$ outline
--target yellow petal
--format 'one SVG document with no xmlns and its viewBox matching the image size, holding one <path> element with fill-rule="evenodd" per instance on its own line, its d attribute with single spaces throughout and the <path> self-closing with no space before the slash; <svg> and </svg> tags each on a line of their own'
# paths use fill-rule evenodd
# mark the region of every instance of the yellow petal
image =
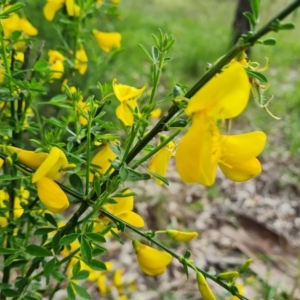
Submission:
<svg viewBox="0 0 300 300">
<path fill-rule="evenodd" d="M 66 157 L 63 151 L 56 147 L 52 147 L 48 156 L 45 161 L 41 164 L 33 176 L 32 181 L 32 183 L 34 183 L 43 177 L 47 177 L 55 180 L 61 177 L 60 176 L 59 170 L 64 166 L 68 164 L 67 158 Z"/>
<path fill-rule="evenodd" d="M 65 57 L 59 52 L 55 50 L 48 50 L 48 54 L 49 58 L 48 60 L 49 64 L 53 64 L 54 63 L 58 60 L 63 61 L 65 60 Z"/>
<path fill-rule="evenodd" d="M 4 161 L 1 157 L 0 159 L 0 169 L 1 169 L 4 163 Z"/>
<path fill-rule="evenodd" d="M 221 136 L 213 120 L 203 112 L 193 114 L 192 124 L 185 136 L 181 139 L 176 152 L 176 164 L 177 170 L 182 180 L 187 183 L 193 183 L 197 182 L 206 186 L 210 186 L 214 184 L 218 162 L 221 154 Z"/>
<path fill-rule="evenodd" d="M 114 48 L 115 48 L 119 49 L 121 45 L 121 34 L 117 32 L 102 32 L 97 30 L 93 30 L 93 34 L 100 48 L 104 51 L 108 53 Z"/>
<path fill-rule="evenodd" d="M 115 216 L 121 219 L 131 225 L 136 227 L 140 228 L 144 226 L 144 220 L 138 214 L 131 211 L 123 211 Z"/>
<path fill-rule="evenodd" d="M 88 66 L 88 58 L 86 53 L 83 47 L 81 47 L 76 53 L 75 68 L 78 69 L 78 70 L 81 75 L 85 74 L 86 71 Z"/>
<path fill-rule="evenodd" d="M 158 174 L 164 177 L 166 176 L 168 164 L 173 154 L 173 149 L 174 151 L 175 146 L 173 142 L 169 142 L 167 146 L 158 151 L 153 157 L 150 162 L 149 166 L 149 170 Z M 160 179 L 156 178 L 155 179 L 156 183 L 160 186 L 163 182 Z"/>
<path fill-rule="evenodd" d="M 16 52 L 14 56 L 15 59 L 19 61 L 24 62 L 24 53 L 22 52 Z"/>
<path fill-rule="evenodd" d="M 63 76 L 64 70 L 64 65 L 62 61 L 58 60 L 56 62 L 51 65 L 49 69 L 53 72 L 51 75 L 51 79 L 59 79 Z"/>
<path fill-rule="evenodd" d="M 68 199 L 66 195 L 62 190 L 53 180 L 46 177 L 44 177 L 39 179 L 39 180 L 35 182 L 37 189 L 39 199 L 41 200 L 48 210 L 54 213 L 56 213 L 61 212 L 65 210 L 69 207 L 69 203 Z"/>
<path fill-rule="evenodd" d="M 234 135 L 228 136 L 230 135 L 222 135 L 222 155 L 221 159 L 225 164 L 228 158 L 231 161 L 245 161 L 257 156 L 263 151 L 267 138 L 264 132 L 259 131 L 255 131 L 257 132 L 252 132 L 244 134 Z"/>
<path fill-rule="evenodd" d="M 137 100 L 142 94 L 145 90 L 146 89 L 146 85 L 139 89 L 126 85 L 121 84 L 117 84 L 117 80 L 115 78 L 112 83 L 114 92 L 118 100 L 121 102 L 132 100 Z M 131 107 L 133 107 L 132 104 Z"/>
<path fill-rule="evenodd" d="M 19 25 L 20 28 L 19 29 L 29 36 L 34 36 L 38 34 L 38 30 L 26 19 L 24 18 L 20 18 Z"/>
<path fill-rule="evenodd" d="M 191 99 L 185 111 L 188 116 L 199 111 L 206 110 L 209 115 L 217 119 L 222 119 L 233 118 L 240 114 L 244 109 L 248 102 L 250 91 L 250 83 L 244 67 L 237 62 L 233 62 L 225 69 L 221 73 L 216 75 L 197 92 Z"/>
<path fill-rule="evenodd" d="M 14 204 L 14 218 L 17 219 L 21 217 L 24 212 L 24 210 L 22 206 L 21 207 L 21 202 L 25 203 L 26 204 L 28 203 L 29 193 L 29 191 L 24 189 L 24 187 L 21 187 L 19 193 L 18 192 L 18 196 L 15 197 Z"/>
<path fill-rule="evenodd" d="M 108 290 L 107 286 L 108 286 L 106 282 L 106 275 L 102 274 L 100 274 L 97 280 L 97 286 L 101 294 L 101 295 L 105 296 L 106 295 Z"/>
<path fill-rule="evenodd" d="M 127 105 L 127 102 L 123 102 L 117 107 L 116 112 L 117 118 L 121 120 L 124 124 L 126 126 L 132 126 L 134 122 L 134 117 L 131 111 Z"/>
<path fill-rule="evenodd" d="M 125 197 L 116 197 L 112 198 L 118 203 L 104 205 L 104 208 L 111 212 L 111 213 L 116 214 L 125 211 L 129 211 L 133 210 L 134 204 L 134 197 L 132 196 L 127 196 Z M 123 193 L 124 195 L 128 194 L 133 193 L 128 189 Z"/>
<path fill-rule="evenodd" d="M 33 151 L 29 151 L 14 147 L 10 146 L 4 147 L 4 151 L 9 154 L 17 153 L 18 157 L 18 161 L 19 161 L 23 164 L 31 168 L 36 169 L 45 161 L 49 154 L 47 153 L 42 153 L 44 152 L 37 153 Z"/>
<path fill-rule="evenodd" d="M 225 175 L 225 176 L 234 181 L 241 182 L 243 182 L 251 179 L 255 177 L 260 174 L 262 170 L 261 165 L 257 158 L 252 158 L 252 159 L 245 161 L 238 161 L 240 162 L 232 161 L 228 161 L 227 160 L 226 165 L 220 162 L 219 165 L 222 171 Z"/>
<path fill-rule="evenodd" d="M 204 300 L 216 300 L 216 299 L 207 282 L 203 274 L 199 272 L 196 272 L 198 287 L 199 291 L 201 295 Z"/>
<path fill-rule="evenodd" d="M 52 21 L 54 18 L 57 11 L 63 7 L 65 0 L 48 0 L 45 6 L 44 7 L 43 12 L 45 17 L 48 21 Z"/>
<path fill-rule="evenodd" d="M 196 232 L 186 232 L 174 230 L 166 230 L 166 234 L 169 236 L 174 240 L 180 242 L 187 242 L 197 237 L 198 235 L 198 233 Z"/>
<path fill-rule="evenodd" d="M 74 17 L 78 17 L 80 14 L 80 7 L 74 3 L 74 0 L 65 0 L 66 7 L 68 15 Z"/>
<path fill-rule="evenodd" d="M 109 145 L 109 143 L 106 143 L 101 146 L 101 150 L 94 156 L 91 162 L 91 163 L 100 167 L 101 168 L 94 169 L 101 174 L 105 174 L 111 165 L 110 161 L 114 161 L 117 157 L 117 156 L 111 149 Z M 90 177 L 90 181 L 92 181 L 94 177 L 94 176 L 91 172 Z"/>
<path fill-rule="evenodd" d="M 135 240 L 132 242 L 136 253 L 137 258 L 139 265 L 143 272 L 151 276 L 155 276 L 160 275 L 166 270 L 166 266 L 172 261 L 172 257 L 169 253 L 161 251 L 158 250 L 141 243 L 139 241 Z"/>
</svg>

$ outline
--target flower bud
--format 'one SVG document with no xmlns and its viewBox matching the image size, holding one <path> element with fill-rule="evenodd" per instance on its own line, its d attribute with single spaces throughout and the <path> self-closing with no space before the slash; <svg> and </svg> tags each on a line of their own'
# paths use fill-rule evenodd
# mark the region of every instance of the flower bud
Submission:
<svg viewBox="0 0 300 300">
<path fill-rule="evenodd" d="M 170 237 L 175 241 L 182 242 L 187 242 L 197 237 L 198 235 L 198 233 L 196 232 L 186 232 L 174 230 L 166 230 L 166 234 Z"/>
<path fill-rule="evenodd" d="M 248 258 L 242 265 L 240 268 L 239 273 L 241 274 L 245 272 L 246 270 L 247 272 L 247 270 L 252 262 L 253 262 L 253 259 L 252 258 Z"/>
<path fill-rule="evenodd" d="M 227 271 L 229 272 L 224 272 L 217 275 L 217 279 L 223 280 L 226 281 L 232 281 L 238 277 L 239 276 L 239 272 L 235 271 Z"/>
<path fill-rule="evenodd" d="M 10 166 L 14 165 L 13 164 L 13 161 L 11 157 L 9 156 L 5 158 L 7 159 L 5 160 L 7 165 Z"/>
<path fill-rule="evenodd" d="M 74 170 L 76 168 L 76 164 L 69 164 L 62 166 L 60 170 L 63 171 L 67 171 Z"/>
<path fill-rule="evenodd" d="M 198 288 L 201 295 L 204 300 L 216 300 L 216 299 L 209 286 L 207 283 L 205 278 L 203 274 L 199 272 L 196 273 L 197 277 Z"/>
</svg>

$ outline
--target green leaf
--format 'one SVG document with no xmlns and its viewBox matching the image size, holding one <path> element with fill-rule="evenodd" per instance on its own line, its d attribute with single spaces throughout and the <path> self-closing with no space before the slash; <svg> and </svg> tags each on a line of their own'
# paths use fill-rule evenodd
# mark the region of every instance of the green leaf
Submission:
<svg viewBox="0 0 300 300">
<path fill-rule="evenodd" d="M 49 102 L 51 103 L 58 102 L 62 102 L 66 100 L 67 99 L 67 95 L 65 94 L 59 94 L 57 95 L 52 98 L 51 98 Z"/>
<path fill-rule="evenodd" d="M 19 297 L 20 295 L 18 292 L 12 289 L 3 289 L 1 292 L 4 296 L 9 297 Z"/>
<path fill-rule="evenodd" d="M 134 181 L 147 180 L 151 179 L 151 176 L 149 174 L 145 173 L 141 173 L 137 172 L 130 168 L 127 168 L 127 169 L 129 173 L 128 180 L 130 181 Z"/>
<path fill-rule="evenodd" d="M 48 119 L 44 118 L 44 122 L 47 123 L 48 123 L 60 128 L 65 129 L 67 128 L 66 124 L 62 122 L 57 120 L 56 118 L 52 117 Z"/>
<path fill-rule="evenodd" d="M 256 23 L 256 20 L 252 13 L 248 12 L 244 12 L 243 14 L 248 20 L 250 25 L 251 31 L 253 31 L 255 27 Z"/>
<path fill-rule="evenodd" d="M 94 242 L 96 242 L 105 243 L 106 241 L 106 240 L 103 235 L 102 235 L 99 233 L 95 233 L 89 232 L 91 233 L 85 233 L 85 236 L 90 239 Z"/>
<path fill-rule="evenodd" d="M 106 252 L 107 252 L 107 249 L 98 246 L 98 247 L 92 249 L 92 255 L 93 257 L 101 255 Z"/>
<path fill-rule="evenodd" d="M 49 69 L 49 65 L 47 61 L 41 59 L 39 60 L 34 64 L 33 69 L 38 72 L 44 72 L 48 70 Z"/>
<path fill-rule="evenodd" d="M 105 271 L 107 270 L 106 266 L 104 262 L 97 260 L 93 259 L 88 262 L 86 261 L 83 261 L 90 267 L 94 270 L 99 271 Z"/>
<path fill-rule="evenodd" d="M 51 256 L 53 255 L 51 251 L 43 247 L 35 245 L 31 244 L 33 245 L 28 245 L 26 248 L 26 252 L 31 255 L 37 257 L 46 257 Z"/>
<path fill-rule="evenodd" d="M 69 178 L 70 183 L 74 189 L 81 193 L 83 193 L 83 184 L 81 178 L 75 173 L 74 173 L 70 175 Z"/>
<path fill-rule="evenodd" d="M 146 48 L 141 44 L 138 44 L 139 46 L 150 60 L 150 61 L 154 61 L 153 60 L 150 54 Z"/>
<path fill-rule="evenodd" d="M 124 241 L 122 240 L 118 234 L 117 234 L 112 230 L 110 230 L 110 232 L 115 239 L 121 244 L 124 245 Z"/>
<path fill-rule="evenodd" d="M 152 59 L 154 63 L 157 63 L 159 60 L 160 53 L 158 48 L 156 46 L 152 46 L 151 50 L 152 52 Z"/>
<path fill-rule="evenodd" d="M 268 81 L 267 79 L 262 73 L 253 71 L 251 70 L 246 69 L 246 71 L 249 77 L 252 77 L 259 80 L 259 81 L 263 83 L 267 83 Z"/>
<path fill-rule="evenodd" d="M 56 271 L 52 272 L 53 279 L 54 277 L 58 282 L 62 282 L 61 281 L 66 279 L 66 277 L 63 273 Z"/>
<path fill-rule="evenodd" d="M 10 6 L 9 8 L 5 10 L 4 14 L 8 14 L 7 15 L 17 11 L 24 7 L 25 5 L 25 4 L 21 2 L 19 3 L 15 3 L 15 4 Z"/>
<path fill-rule="evenodd" d="M 260 3 L 260 0 L 250 0 L 250 4 L 253 15 L 256 21 L 259 17 Z"/>
<path fill-rule="evenodd" d="M 0 254 L 2 255 L 17 253 L 15 252 L 19 250 L 11 248 L 6 248 L 0 247 Z"/>
<path fill-rule="evenodd" d="M 99 180 L 94 180 L 93 185 L 93 187 L 98 197 L 101 195 L 101 188 Z"/>
<path fill-rule="evenodd" d="M 129 173 L 127 169 L 124 165 L 122 165 L 119 171 L 120 179 L 121 177 L 122 181 L 126 181 L 128 177 Z"/>
<path fill-rule="evenodd" d="M 54 256 L 54 258 L 47 262 L 44 266 L 44 273 L 45 275 L 49 275 L 55 270 L 56 264 L 56 259 Z"/>
<path fill-rule="evenodd" d="M 295 27 L 294 23 L 280 23 L 277 28 L 279 29 L 277 30 L 291 30 L 295 28 Z"/>
<path fill-rule="evenodd" d="M 82 287 L 78 285 L 73 282 L 72 281 L 72 285 L 75 290 L 75 291 L 82 299 L 87 300 L 91 300 L 91 298 L 88 292 Z"/>
<path fill-rule="evenodd" d="M 47 234 L 55 230 L 57 230 L 57 228 L 41 228 L 37 229 L 34 233 L 34 235 L 42 235 Z"/>
<path fill-rule="evenodd" d="M 70 283 L 68 283 L 67 290 L 68 299 L 71 300 L 76 300 L 76 297 L 74 291 L 72 287 L 72 284 Z"/>
<path fill-rule="evenodd" d="M 18 251 L 17 253 L 11 255 L 6 259 L 4 263 L 4 267 L 8 267 L 11 263 L 12 264 L 15 259 L 17 259 L 17 258 L 19 255 Z"/>
<path fill-rule="evenodd" d="M 74 264 L 72 271 L 72 275 L 74 276 L 80 271 L 81 267 L 80 260 L 76 260 L 78 261 Z"/>
<path fill-rule="evenodd" d="M 65 236 L 59 241 L 59 245 L 69 245 L 77 239 L 77 238 L 81 235 L 77 233 L 72 233 L 74 234 L 70 234 L 66 236 Z"/>
<path fill-rule="evenodd" d="M 28 263 L 28 260 L 24 259 L 17 259 L 19 260 L 14 260 L 9 266 L 10 269 L 15 268 L 19 268 L 19 267 L 24 265 L 24 264 Z"/>
<path fill-rule="evenodd" d="M 91 247 L 84 237 L 82 237 L 81 240 L 80 250 L 82 255 L 83 259 L 88 262 L 92 259 L 92 251 Z"/>
<path fill-rule="evenodd" d="M 60 239 L 61 241 L 61 236 L 60 231 L 59 232 L 58 230 L 52 239 L 52 246 L 55 253 L 56 254 L 60 251 L 61 247 L 59 244 Z"/>
<path fill-rule="evenodd" d="M 149 173 L 156 178 L 162 181 L 164 184 L 169 185 L 169 184 L 168 180 L 164 177 L 156 173 L 149 170 Z"/>
<path fill-rule="evenodd" d="M 56 220 L 54 219 L 56 218 L 52 217 L 54 216 L 48 213 L 45 213 L 44 216 L 47 221 L 55 227 L 57 228 L 58 227 L 57 224 Z"/>
<path fill-rule="evenodd" d="M 267 45 L 272 46 L 276 44 L 276 42 L 275 38 L 269 38 L 267 39 L 262 42 L 264 44 L 262 45 Z"/>
<path fill-rule="evenodd" d="M 89 277 L 90 272 L 86 270 L 82 270 L 80 271 L 74 275 L 71 279 L 74 280 L 84 280 Z"/>
</svg>

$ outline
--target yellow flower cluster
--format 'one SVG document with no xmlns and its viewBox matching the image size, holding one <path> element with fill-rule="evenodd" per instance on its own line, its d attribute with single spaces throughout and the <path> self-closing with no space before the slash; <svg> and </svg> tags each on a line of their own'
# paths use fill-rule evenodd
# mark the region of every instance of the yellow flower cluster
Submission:
<svg viewBox="0 0 300 300">
<path fill-rule="evenodd" d="M 74 168 L 75 166 L 69 164 L 63 151 L 56 147 L 52 147 L 49 154 L 43 152 L 37 153 L 33 151 L 28 151 L 11 146 L 7 146 L 3 149 L 9 154 L 17 153 L 18 157 L 18 161 L 27 166 L 36 170 L 32 178 L 32 182 L 36 185 L 39 198 L 41 200 L 48 210 L 55 213 L 63 211 L 69 207 L 69 202 L 66 195 L 55 181 L 60 178 L 64 169 Z"/>
<path fill-rule="evenodd" d="M 192 124 L 187 133 L 181 140 L 178 146 L 176 154 L 176 163 L 177 169 L 181 178 L 184 182 L 191 183 L 197 182 L 206 186 L 210 186 L 214 184 L 218 165 L 226 176 L 231 180 L 240 182 L 248 180 L 258 175 L 261 171 L 261 166 L 256 157 L 262 152 L 266 141 L 266 135 L 260 131 L 236 135 L 222 135 L 216 123 L 219 119 L 230 119 L 239 115 L 244 109 L 248 102 L 250 90 L 250 84 L 246 73 L 243 66 L 234 60 L 230 65 L 212 79 L 200 90 L 195 95 L 190 101 L 185 111 L 187 115 L 192 117 Z"/>
</svg>

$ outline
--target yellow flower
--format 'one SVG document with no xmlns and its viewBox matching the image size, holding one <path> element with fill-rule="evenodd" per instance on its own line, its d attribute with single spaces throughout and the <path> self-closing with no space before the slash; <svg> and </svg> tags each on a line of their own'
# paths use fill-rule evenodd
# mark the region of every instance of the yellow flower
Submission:
<svg viewBox="0 0 300 300">
<path fill-rule="evenodd" d="M 196 272 L 198 287 L 199 291 L 201 295 L 204 300 L 216 300 L 216 299 L 209 286 L 203 274 L 199 272 Z"/>
<path fill-rule="evenodd" d="M 112 199 L 116 201 L 116 203 L 111 203 L 103 205 L 103 209 L 114 215 L 127 223 L 139 228 L 144 226 L 144 220 L 136 213 L 132 211 L 134 207 L 134 200 L 133 196 L 128 196 L 124 197 L 116 197 Z M 98 223 L 95 223 L 95 231 L 102 231 L 108 223 L 112 222 L 110 221 L 112 220 L 107 217 L 103 216 L 101 218 L 101 216 L 97 219 Z M 127 189 L 124 193 L 124 195 L 131 193 L 131 191 Z"/>
<path fill-rule="evenodd" d="M 166 176 L 168 164 L 173 154 L 174 149 L 175 145 L 171 140 L 167 145 L 158 151 L 152 158 L 149 164 L 149 170 L 162 176 L 162 178 Z M 156 184 L 160 185 L 163 183 L 160 179 L 156 178 L 155 177 Z M 158 146 L 160 143 L 159 141 Z"/>
<path fill-rule="evenodd" d="M 49 21 L 51 21 L 54 19 L 55 15 L 59 9 L 60 10 L 64 5 L 66 6 L 67 14 L 72 17 L 78 17 L 80 14 L 80 7 L 77 5 L 76 5 L 74 0 L 48 0 L 43 10 L 45 18 Z"/>
<path fill-rule="evenodd" d="M 104 51 L 108 53 L 114 48 L 119 49 L 121 46 L 121 34 L 117 32 L 104 32 L 96 30 L 93 30 L 93 34 L 100 48 Z"/>
<path fill-rule="evenodd" d="M 118 269 L 117 269 L 114 274 L 113 279 L 114 285 L 117 289 L 120 295 L 123 291 L 123 285 L 122 274 L 122 270 Z"/>
<path fill-rule="evenodd" d="M 56 180 L 60 178 L 61 177 L 60 170 L 64 167 L 68 165 L 68 161 L 63 151 L 56 147 L 52 147 L 49 154 L 45 160 L 40 165 L 33 176 L 32 181 L 34 183 L 41 179 L 41 178 L 46 177 Z"/>
<path fill-rule="evenodd" d="M 49 154 L 45 153 L 36 153 L 32 151 L 23 150 L 15 147 L 9 146 L 4 147 L 5 151 L 10 154 L 17 153 L 19 161 L 23 164 L 31 168 L 37 169 L 33 176 L 32 181 L 36 186 L 39 198 L 47 208 L 50 212 L 60 212 L 64 210 L 69 207 L 69 202 L 67 197 L 58 184 L 53 181 L 61 178 L 61 171 L 63 168 L 67 168 L 74 165 L 69 165 L 66 157 L 63 151 L 56 147 L 52 147 Z"/>
<path fill-rule="evenodd" d="M 174 240 L 180 242 L 187 242 L 197 237 L 198 235 L 198 233 L 196 232 L 186 232 L 174 230 L 166 230 L 166 234 Z"/>
<path fill-rule="evenodd" d="M 116 112 L 117 117 L 127 126 L 132 126 L 134 121 L 134 117 L 131 110 L 135 110 L 137 107 L 137 100 L 145 90 L 146 89 L 146 85 L 139 89 L 129 86 L 121 84 L 117 84 L 117 80 L 115 79 L 114 79 L 112 85 L 113 83 L 113 88 L 115 95 L 120 102 L 120 105 L 117 107 Z"/>
<path fill-rule="evenodd" d="M 99 152 L 94 156 L 91 162 L 91 163 L 100 167 L 100 170 L 98 167 L 97 169 L 95 168 L 96 171 L 102 175 L 106 173 L 106 172 L 109 168 L 111 166 L 111 162 L 109 161 L 114 161 L 117 157 L 117 156 L 111 149 L 109 145 L 109 142 L 105 142 L 107 143 L 104 143 L 100 146 L 101 148 Z M 94 176 L 95 175 L 91 173 L 90 176 L 90 181 L 93 181 Z"/>
<path fill-rule="evenodd" d="M 28 203 L 29 195 L 30 195 L 29 191 L 24 189 L 24 187 L 21 187 L 19 191 L 16 194 L 14 201 L 14 218 L 17 219 L 21 217 L 23 215 L 24 211 L 23 206 L 22 208 L 21 203 L 25 203 L 26 204 Z"/>
<path fill-rule="evenodd" d="M 86 53 L 83 47 L 82 47 L 78 49 L 76 53 L 75 67 L 81 75 L 85 74 L 88 66 L 88 58 Z"/>
<path fill-rule="evenodd" d="M 55 181 L 46 177 L 44 177 L 35 182 L 36 185 L 39 198 L 50 212 L 56 213 L 61 212 L 65 210 L 69 207 L 69 203 L 68 199 L 66 195 Z"/>
<path fill-rule="evenodd" d="M 243 67 L 238 62 L 233 62 L 230 66 L 207 83 L 191 100 L 186 109 L 187 115 L 192 115 L 192 124 L 187 133 L 182 139 L 178 146 L 176 154 L 176 163 L 177 169 L 183 181 L 189 183 L 197 182 L 206 186 L 210 186 L 214 184 L 218 163 L 226 176 L 235 181 L 245 181 L 258 175 L 261 171 L 261 167 L 259 162 L 256 158 L 264 148 L 266 137 L 264 133 L 260 132 L 256 132 L 233 136 L 221 135 L 216 124 L 216 120 L 235 117 L 240 114 L 247 104 L 249 96 L 250 88 L 249 80 Z"/>
<path fill-rule="evenodd" d="M 164 273 L 168 264 L 172 261 L 172 257 L 169 253 L 163 252 L 143 244 L 136 240 L 132 240 L 134 241 L 132 243 L 135 250 L 137 258 L 139 265 L 143 272 L 147 274 L 147 275 L 154 276 L 160 275 Z"/>
<path fill-rule="evenodd" d="M 48 61 L 50 65 L 50 70 L 54 72 L 51 75 L 51 79 L 59 79 L 63 76 L 64 70 L 64 66 L 63 62 L 65 59 L 65 57 L 59 52 L 55 50 L 48 50 L 48 55 L 49 57 Z"/>
<path fill-rule="evenodd" d="M 0 159 L 0 169 L 1 169 L 4 163 L 4 161 L 1 157 Z"/>
</svg>

